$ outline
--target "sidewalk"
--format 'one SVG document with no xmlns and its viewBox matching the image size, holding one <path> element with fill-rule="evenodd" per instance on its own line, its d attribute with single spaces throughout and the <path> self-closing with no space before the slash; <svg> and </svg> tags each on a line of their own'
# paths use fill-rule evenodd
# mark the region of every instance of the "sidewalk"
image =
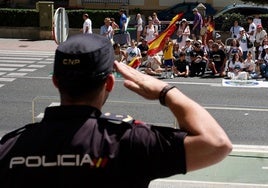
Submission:
<svg viewBox="0 0 268 188">
<path fill-rule="evenodd" d="M 196 171 L 190 172 L 185 175 L 176 175 L 163 179 L 157 179 L 151 182 L 149 188 L 264 188 L 264 187 L 268 188 L 268 146 L 256 146 L 234 145 L 234 149 L 228 157 L 221 162 L 215 165 Z"/>
<path fill-rule="evenodd" d="M 0 50 L 9 50 L 28 51 L 45 51 L 54 52 L 56 49 L 58 45 L 56 44 L 54 40 L 36 40 L 22 39 L 4 38 L 0 38 Z"/>
</svg>

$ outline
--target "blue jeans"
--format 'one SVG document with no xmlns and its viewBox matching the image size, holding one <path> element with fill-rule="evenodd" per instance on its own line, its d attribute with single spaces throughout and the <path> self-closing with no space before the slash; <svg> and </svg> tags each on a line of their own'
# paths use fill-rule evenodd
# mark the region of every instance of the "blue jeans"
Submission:
<svg viewBox="0 0 268 188">
<path fill-rule="evenodd" d="M 260 65 L 261 74 L 264 78 L 268 78 L 268 64 L 266 63 L 264 63 Z"/>
</svg>

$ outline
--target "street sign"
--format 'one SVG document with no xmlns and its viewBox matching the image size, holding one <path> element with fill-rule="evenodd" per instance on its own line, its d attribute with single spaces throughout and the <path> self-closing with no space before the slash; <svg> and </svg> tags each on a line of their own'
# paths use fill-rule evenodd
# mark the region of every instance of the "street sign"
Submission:
<svg viewBox="0 0 268 188">
<path fill-rule="evenodd" d="M 59 7 L 55 12 L 53 19 L 53 37 L 56 43 L 59 44 L 63 42 L 67 39 L 69 31 L 69 25 L 68 16 L 65 10 L 65 8 Z"/>
</svg>

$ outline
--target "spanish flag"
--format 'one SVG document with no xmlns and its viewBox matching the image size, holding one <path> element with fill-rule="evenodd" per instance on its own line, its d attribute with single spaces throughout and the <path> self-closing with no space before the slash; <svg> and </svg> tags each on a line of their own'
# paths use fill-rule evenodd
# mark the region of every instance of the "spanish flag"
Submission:
<svg viewBox="0 0 268 188">
<path fill-rule="evenodd" d="M 147 52 L 148 55 L 153 55 L 157 53 L 162 50 L 165 43 L 165 39 L 173 34 L 177 27 L 176 26 L 176 22 L 182 17 L 183 13 L 179 13 L 181 14 L 178 14 L 174 17 L 173 18 L 170 23 L 168 27 L 159 35 L 153 40 L 148 43 L 149 47 L 149 50 Z"/>
<path fill-rule="evenodd" d="M 135 59 L 134 57 L 128 65 L 129 66 L 135 69 L 138 68 L 141 63 L 139 59 L 140 58 L 135 57 Z"/>
<path fill-rule="evenodd" d="M 210 32 L 208 33 L 213 32 L 214 28 L 215 27 L 211 24 L 209 24 L 207 28 L 207 31 Z"/>
</svg>

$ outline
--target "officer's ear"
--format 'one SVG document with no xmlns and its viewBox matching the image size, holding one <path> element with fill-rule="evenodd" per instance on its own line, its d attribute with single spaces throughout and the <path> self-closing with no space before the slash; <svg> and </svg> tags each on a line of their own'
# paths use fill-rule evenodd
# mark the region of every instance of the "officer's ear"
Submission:
<svg viewBox="0 0 268 188">
<path fill-rule="evenodd" d="M 55 87 L 58 88 L 58 81 L 56 77 L 55 76 L 54 74 L 52 77 L 52 81 Z"/>
<path fill-rule="evenodd" d="M 115 78 L 113 74 L 109 74 L 107 77 L 106 82 L 106 91 L 111 92 L 114 86 L 115 82 Z"/>
</svg>

